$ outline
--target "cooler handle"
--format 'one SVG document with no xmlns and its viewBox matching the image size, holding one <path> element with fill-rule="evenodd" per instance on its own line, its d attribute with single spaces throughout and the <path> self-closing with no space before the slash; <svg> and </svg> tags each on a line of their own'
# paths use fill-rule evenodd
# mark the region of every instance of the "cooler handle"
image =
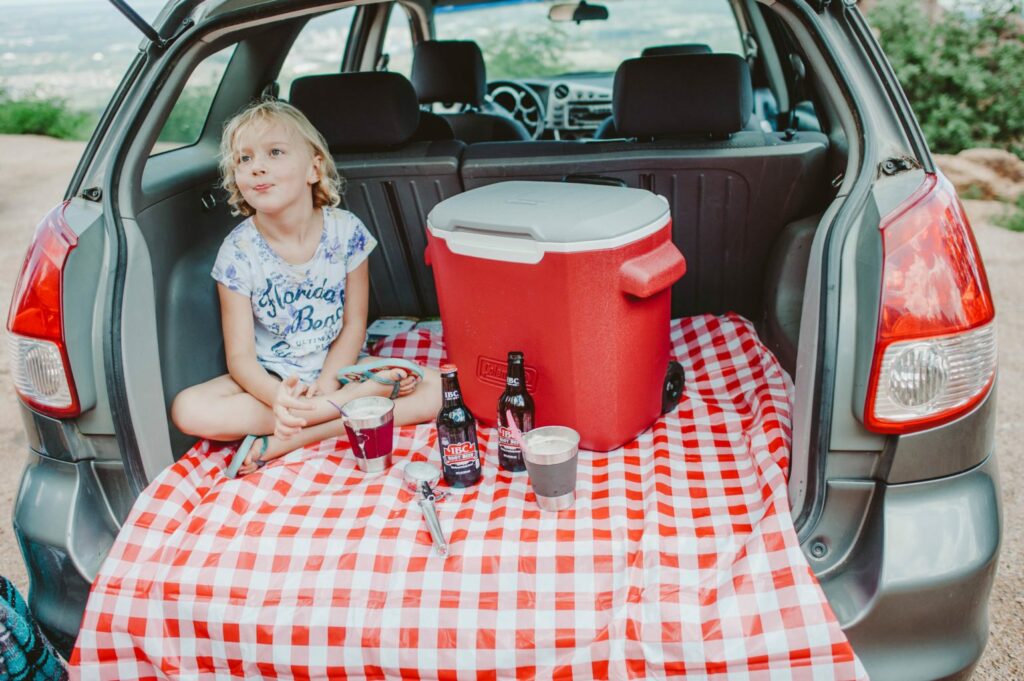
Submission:
<svg viewBox="0 0 1024 681">
<path fill-rule="evenodd" d="M 546 254 L 543 245 L 533 240 L 525 233 L 497 233 L 460 226 L 451 231 L 445 232 L 443 236 L 432 235 L 432 238 L 443 240 L 450 251 L 457 254 L 504 262 L 538 264 Z M 432 260 L 429 249 L 425 256 L 428 266 Z"/>
<path fill-rule="evenodd" d="M 666 241 L 648 253 L 623 262 L 620 269 L 621 287 L 625 293 L 641 298 L 648 298 L 668 288 L 686 273 L 686 260 L 673 242 Z"/>
</svg>

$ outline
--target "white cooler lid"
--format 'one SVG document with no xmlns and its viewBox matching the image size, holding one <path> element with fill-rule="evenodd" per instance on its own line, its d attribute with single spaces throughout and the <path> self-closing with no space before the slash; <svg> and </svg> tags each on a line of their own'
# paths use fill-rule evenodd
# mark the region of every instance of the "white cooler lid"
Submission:
<svg viewBox="0 0 1024 681">
<path fill-rule="evenodd" d="M 453 251 L 479 257 L 520 262 L 538 262 L 547 251 L 573 252 L 617 247 L 637 240 L 662 228 L 669 218 L 668 200 L 645 190 L 603 185 L 562 182 L 510 181 L 490 185 L 460 193 L 437 204 L 428 216 L 428 227 L 433 235 L 446 240 Z"/>
</svg>

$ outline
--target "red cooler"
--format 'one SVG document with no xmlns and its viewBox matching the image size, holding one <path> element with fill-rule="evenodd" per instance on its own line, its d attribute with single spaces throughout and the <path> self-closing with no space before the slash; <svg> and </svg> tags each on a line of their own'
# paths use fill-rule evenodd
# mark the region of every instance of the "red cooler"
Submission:
<svg viewBox="0 0 1024 681">
<path fill-rule="evenodd" d="M 644 190 L 605 185 L 520 181 L 499 183 L 461 193 L 436 205 L 428 217 L 428 262 L 433 268 L 449 358 L 459 366 L 465 402 L 478 420 L 493 426 L 498 398 L 503 390 L 508 350 L 525 352 L 527 385 L 536 402 L 536 425 L 567 425 L 578 431 L 584 448 L 604 452 L 624 444 L 651 425 L 662 410 L 669 356 L 670 288 L 685 272 L 685 260 L 671 240 L 671 217 L 666 199 Z"/>
</svg>

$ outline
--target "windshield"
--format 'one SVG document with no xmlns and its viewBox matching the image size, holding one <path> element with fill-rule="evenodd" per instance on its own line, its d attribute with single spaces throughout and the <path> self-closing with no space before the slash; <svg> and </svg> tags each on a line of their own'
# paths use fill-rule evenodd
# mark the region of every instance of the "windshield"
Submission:
<svg viewBox="0 0 1024 681">
<path fill-rule="evenodd" d="M 604 21 L 554 23 L 546 17 L 553 2 L 513 1 L 437 7 L 434 14 L 437 39 L 474 40 L 483 52 L 489 79 L 542 77 L 584 72 L 612 73 L 623 60 L 639 56 L 644 47 L 683 43 L 704 43 L 714 52 L 742 54 L 740 35 L 735 18 L 727 0 L 607 0 L 601 3 L 609 9 L 609 18 Z"/>
</svg>

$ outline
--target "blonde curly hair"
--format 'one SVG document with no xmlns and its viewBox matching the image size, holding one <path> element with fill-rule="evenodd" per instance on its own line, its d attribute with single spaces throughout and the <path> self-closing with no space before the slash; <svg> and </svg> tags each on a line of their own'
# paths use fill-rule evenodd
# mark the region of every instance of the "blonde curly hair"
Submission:
<svg viewBox="0 0 1024 681">
<path fill-rule="evenodd" d="M 337 206 L 345 185 L 332 160 L 326 140 L 301 111 L 286 102 L 274 99 L 264 99 L 251 104 L 225 124 L 221 140 L 219 164 L 222 177 L 222 185 L 229 195 L 228 201 L 233 215 L 250 216 L 256 212 L 244 199 L 236 183 L 235 172 L 238 162 L 235 141 L 240 131 L 251 125 L 277 123 L 290 128 L 308 143 L 314 157 L 319 157 L 318 165 L 319 179 L 311 188 L 314 207 Z"/>
</svg>

